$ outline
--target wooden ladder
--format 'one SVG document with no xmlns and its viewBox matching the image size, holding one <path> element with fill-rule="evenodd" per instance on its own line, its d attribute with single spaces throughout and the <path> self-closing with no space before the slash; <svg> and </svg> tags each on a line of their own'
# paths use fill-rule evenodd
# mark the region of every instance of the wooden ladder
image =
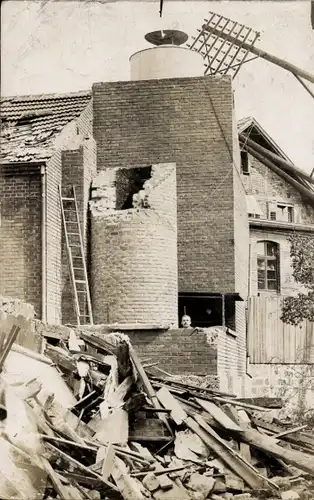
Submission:
<svg viewBox="0 0 314 500">
<path fill-rule="evenodd" d="M 70 273 L 73 289 L 74 302 L 77 322 L 78 325 L 87 324 L 93 324 L 93 319 L 90 292 L 86 265 L 84 248 L 75 191 L 75 187 L 72 185 L 70 196 L 66 197 L 62 196 L 61 187 L 59 185 L 59 192 L 62 218 L 66 244 L 69 264 Z"/>
</svg>

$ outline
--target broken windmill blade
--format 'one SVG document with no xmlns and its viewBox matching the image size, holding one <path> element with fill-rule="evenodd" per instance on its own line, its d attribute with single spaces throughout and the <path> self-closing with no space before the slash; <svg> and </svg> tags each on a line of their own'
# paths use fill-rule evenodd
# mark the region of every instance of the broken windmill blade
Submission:
<svg viewBox="0 0 314 500">
<path fill-rule="evenodd" d="M 201 53 L 207 61 L 205 73 L 213 74 L 231 75 L 234 79 L 243 64 L 259 57 L 280 67 L 292 73 L 313 98 L 313 92 L 308 88 L 303 79 L 308 81 L 314 84 L 314 75 L 296 66 L 285 60 L 271 54 L 255 46 L 256 41 L 259 37 L 259 33 L 246 26 L 220 15 L 210 12 L 210 17 L 202 26 L 190 47 L 190 49 Z M 250 54 L 252 57 L 247 59 Z"/>
<path fill-rule="evenodd" d="M 259 33 L 248 27 L 216 13 L 210 12 L 209 20 L 205 19 L 205 23 L 199 31 L 189 48 L 202 54 L 206 63 L 205 75 L 207 74 L 216 75 L 214 74 L 229 75 L 235 77 L 241 67 L 244 63 L 256 58 L 257 56 L 247 59 L 250 52 L 250 48 L 254 45 L 259 36 Z M 227 37 L 233 37 L 232 43 Z"/>
</svg>

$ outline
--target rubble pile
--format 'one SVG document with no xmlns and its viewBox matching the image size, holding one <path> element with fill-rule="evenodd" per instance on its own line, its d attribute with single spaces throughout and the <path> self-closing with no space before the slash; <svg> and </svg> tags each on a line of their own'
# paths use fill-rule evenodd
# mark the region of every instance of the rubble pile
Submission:
<svg viewBox="0 0 314 500">
<path fill-rule="evenodd" d="M 276 398 L 243 399 L 173 377 L 140 359 L 125 334 L 117 333 L 102 335 L 79 329 L 67 329 L 70 335 L 58 339 L 48 335 L 43 355 L 13 344 L 17 332 L 8 334 L 0 356 L 0 499 L 116 500 L 202 500 L 282 498 L 286 500 L 314 498 L 314 438 L 305 427 L 279 423 L 272 417 L 274 408 L 280 408 L 282 402 Z"/>
</svg>

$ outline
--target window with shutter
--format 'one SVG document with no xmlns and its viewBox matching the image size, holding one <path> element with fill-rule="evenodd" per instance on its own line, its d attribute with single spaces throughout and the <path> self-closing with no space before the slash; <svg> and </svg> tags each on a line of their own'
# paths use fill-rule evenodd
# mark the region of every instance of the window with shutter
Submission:
<svg viewBox="0 0 314 500">
<path fill-rule="evenodd" d="M 268 211 L 268 219 L 271 220 L 277 220 L 277 202 L 275 201 L 270 201 L 267 203 Z"/>
</svg>

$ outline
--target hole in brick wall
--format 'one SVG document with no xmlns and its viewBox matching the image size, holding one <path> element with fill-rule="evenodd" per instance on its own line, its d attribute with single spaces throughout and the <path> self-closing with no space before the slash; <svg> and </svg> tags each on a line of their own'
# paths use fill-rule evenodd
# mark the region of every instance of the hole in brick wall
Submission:
<svg viewBox="0 0 314 500">
<path fill-rule="evenodd" d="M 122 210 L 129 209 L 134 207 L 133 200 L 133 196 L 143 190 L 144 182 L 151 178 L 151 174 L 152 166 L 147 166 L 149 167 L 135 168 L 130 169 L 126 168 L 119 169 L 116 174 L 116 210 Z"/>
<path fill-rule="evenodd" d="M 210 297 L 204 297 L 195 295 L 197 296 L 179 296 L 179 324 L 181 324 L 182 315 L 186 314 L 191 317 L 193 327 L 200 327 L 223 326 L 223 321 L 225 322 L 225 326 L 235 331 L 235 296 L 225 296 L 224 319 L 223 316 L 222 297 L 217 295 Z"/>
</svg>

